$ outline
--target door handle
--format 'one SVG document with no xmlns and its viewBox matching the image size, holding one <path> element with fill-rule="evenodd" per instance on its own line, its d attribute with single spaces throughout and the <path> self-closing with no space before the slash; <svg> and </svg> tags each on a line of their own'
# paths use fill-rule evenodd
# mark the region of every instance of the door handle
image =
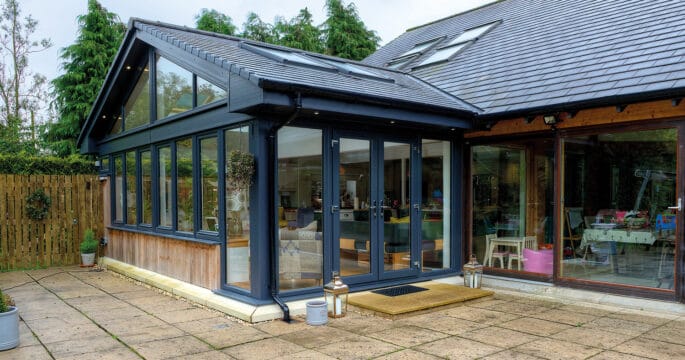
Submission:
<svg viewBox="0 0 685 360">
<path fill-rule="evenodd" d="M 331 208 L 331 212 L 332 214 L 338 212 L 340 208 L 339 207 L 338 205 L 332 205 Z"/>
<path fill-rule="evenodd" d="M 373 214 L 373 217 L 376 217 L 377 215 L 376 210 L 377 206 L 376 208 L 376 203 L 375 199 L 372 203 L 372 206 L 369 207 L 370 212 L 374 213 Z"/>
<path fill-rule="evenodd" d="M 675 206 L 669 206 L 668 209 L 670 209 L 680 211 L 682 210 L 682 198 L 679 197 L 677 201 L 677 205 Z"/>
</svg>

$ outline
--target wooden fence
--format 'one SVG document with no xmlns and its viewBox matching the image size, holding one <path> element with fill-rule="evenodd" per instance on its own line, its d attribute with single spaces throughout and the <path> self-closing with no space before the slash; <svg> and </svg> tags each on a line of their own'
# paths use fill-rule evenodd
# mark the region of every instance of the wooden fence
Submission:
<svg viewBox="0 0 685 360">
<path fill-rule="evenodd" d="M 103 220 L 102 189 L 97 175 L 8 175 L 0 174 L 0 271 L 76 264 L 80 263 L 79 246 L 86 229 L 92 228 L 99 240 L 103 233 Z M 27 197 L 38 189 L 42 189 L 50 198 L 51 202 L 46 219 L 33 221 L 26 213 Z"/>
</svg>

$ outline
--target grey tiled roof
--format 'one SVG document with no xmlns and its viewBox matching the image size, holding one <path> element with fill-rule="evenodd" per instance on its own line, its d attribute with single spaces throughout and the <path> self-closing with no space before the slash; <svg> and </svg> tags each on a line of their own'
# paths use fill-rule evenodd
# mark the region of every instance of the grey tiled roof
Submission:
<svg viewBox="0 0 685 360">
<path fill-rule="evenodd" d="M 361 101 L 385 101 L 405 103 L 409 106 L 427 106 L 451 112 L 456 110 L 476 113 L 479 109 L 409 74 L 381 68 L 358 62 L 316 54 L 303 52 L 287 48 L 268 45 L 238 38 L 219 35 L 171 25 L 140 20 L 136 20 L 132 23 L 139 30 L 163 40 L 185 51 L 195 54 L 239 75 L 262 87 L 275 86 L 290 86 L 314 89 L 322 93 L 352 97 Z M 240 42 L 260 46 L 289 51 L 296 51 L 318 59 L 329 59 L 352 64 L 366 71 L 376 74 L 387 81 L 378 80 L 332 71 L 326 71 L 294 64 L 283 63 L 241 47 Z"/>
<path fill-rule="evenodd" d="M 632 0 L 610 1 L 582 0 L 506 0 L 409 30 L 363 61 L 379 67 L 410 49 L 416 44 L 446 35 L 444 44 L 465 30 L 498 20 L 503 21 L 448 62 L 421 67 L 415 66 L 435 51 L 429 51 L 402 69 L 484 110 L 484 114 L 513 112 L 601 101 L 618 101 L 623 97 L 649 93 L 656 94 L 683 94 L 685 89 L 685 5 L 682 1 L 664 0 Z"/>
</svg>

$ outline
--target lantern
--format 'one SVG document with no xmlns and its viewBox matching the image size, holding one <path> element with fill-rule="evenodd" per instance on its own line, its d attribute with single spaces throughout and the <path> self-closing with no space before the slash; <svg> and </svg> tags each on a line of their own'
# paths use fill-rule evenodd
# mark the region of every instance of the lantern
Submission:
<svg viewBox="0 0 685 360">
<path fill-rule="evenodd" d="M 472 253 L 469 263 L 464 264 L 463 268 L 464 286 L 471 288 L 480 288 L 483 271 L 483 265 L 479 264 L 475 255 Z"/>
<path fill-rule="evenodd" d="M 328 309 L 328 316 L 332 318 L 340 318 L 346 315 L 347 309 L 347 304 L 349 289 L 348 285 L 344 284 L 338 274 L 334 274 L 333 278 L 329 283 L 324 286 L 324 293 Z"/>
</svg>

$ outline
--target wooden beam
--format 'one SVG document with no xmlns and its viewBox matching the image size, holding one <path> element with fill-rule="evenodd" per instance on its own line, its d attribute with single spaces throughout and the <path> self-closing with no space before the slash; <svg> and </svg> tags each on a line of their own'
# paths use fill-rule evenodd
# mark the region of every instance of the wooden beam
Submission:
<svg viewBox="0 0 685 360">
<path fill-rule="evenodd" d="M 644 121 L 665 120 L 679 118 L 685 119 L 685 107 L 672 106 L 672 99 L 631 104 L 621 112 L 616 112 L 616 106 L 610 106 L 577 111 L 572 117 L 566 116 L 565 120 L 555 125 L 559 129 L 571 129 L 581 127 L 601 125 L 619 124 Z M 544 124 L 541 116 L 536 116 L 532 122 L 527 123 L 525 117 L 501 120 L 491 126 L 491 130 L 471 131 L 464 134 L 464 138 L 475 138 L 529 133 L 552 132 L 551 127 Z"/>
</svg>

